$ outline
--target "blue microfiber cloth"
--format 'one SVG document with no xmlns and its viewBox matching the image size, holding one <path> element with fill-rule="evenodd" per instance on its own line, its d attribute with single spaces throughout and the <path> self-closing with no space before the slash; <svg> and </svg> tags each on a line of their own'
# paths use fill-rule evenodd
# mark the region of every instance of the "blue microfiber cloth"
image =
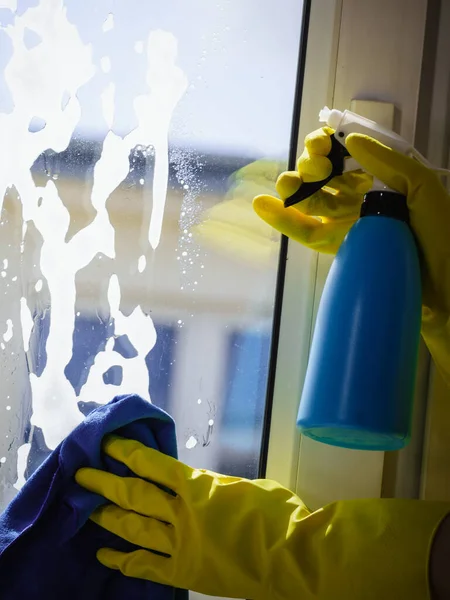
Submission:
<svg viewBox="0 0 450 600">
<path fill-rule="evenodd" d="M 102 437 L 111 432 L 139 441 L 175 458 L 177 454 L 174 422 L 168 414 L 136 395 L 120 396 L 93 411 L 51 454 L 32 476 L 0 517 L 0 600 L 187 600 L 187 592 L 147 581 L 125 577 L 120 572 L 105 568 L 96 559 L 96 551 L 101 547 L 109 547 L 129 552 L 137 548 L 87 520 L 93 510 L 106 502 L 104 498 L 83 489 L 74 481 L 74 474 L 79 468 L 88 466 L 109 471 L 122 476 L 134 475 L 124 465 L 104 455 L 101 450 Z"/>
</svg>

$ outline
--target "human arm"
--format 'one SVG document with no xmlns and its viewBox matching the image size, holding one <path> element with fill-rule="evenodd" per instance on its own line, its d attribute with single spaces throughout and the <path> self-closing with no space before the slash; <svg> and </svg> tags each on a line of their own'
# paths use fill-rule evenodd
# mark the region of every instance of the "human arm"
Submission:
<svg viewBox="0 0 450 600">
<path fill-rule="evenodd" d="M 82 469 L 76 474 L 77 483 L 105 497 L 112 503 L 94 512 L 92 521 L 140 547 L 135 552 L 126 553 L 101 548 L 97 557 L 105 566 L 121 570 L 125 575 L 147 579 L 208 594 L 256 600 L 326 599 L 341 600 L 395 599 L 405 597 L 411 600 L 428 598 L 428 557 L 433 536 L 441 520 L 450 509 L 448 504 L 397 500 L 362 500 L 337 502 L 311 514 L 294 493 L 275 482 L 267 480 L 252 481 L 192 468 L 132 440 L 111 437 L 103 446 L 106 454 L 127 465 L 138 477 L 124 478 L 92 469 Z M 176 492 L 175 497 L 154 484 L 161 485 Z M 163 552 L 165 556 L 155 554 L 152 550 Z"/>
</svg>

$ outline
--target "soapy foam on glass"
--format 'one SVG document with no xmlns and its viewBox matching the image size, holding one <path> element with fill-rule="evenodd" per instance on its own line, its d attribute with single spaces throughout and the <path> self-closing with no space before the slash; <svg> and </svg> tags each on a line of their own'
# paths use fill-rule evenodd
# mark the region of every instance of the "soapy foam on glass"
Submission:
<svg viewBox="0 0 450 600">
<path fill-rule="evenodd" d="M 188 449 L 193 449 L 196 445 L 197 447 L 198 442 L 197 438 L 193 436 L 190 436 L 187 441 L 186 440 L 185 447 Z"/>
<path fill-rule="evenodd" d="M 47 364 L 40 377 L 30 373 L 32 397 L 31 426 L 41 428 L 47 446 L 52 450 L 84 418 L 77 405 L 79 401 L 108 402 L 112 393 L 103 382 L 103 373 L 112 366 L 119 365 L 123 370 L 123 381 L 114 391 L 119 394 L 131 389 L 150 401 L 145 357 L 156 343 L 156 332 L 151 318 L 138 307 L 126 318 L 120 311 L 120 289 L 118 279 L 114 274 L 110 280 L 108 294 L 110 317 L 114 322 L 114 336 L 126 334 L 137 351 L 137 357 L 126 359 L 113 350 L 114 338 L 109 338 L 104 351 L 97 355 L 86 382 L 78 397 L 63 371 L 71 358 L 76 296 L 75 275 L 100 253 L 114 259 L 114 230 L 109 221 L 105 203 L 112 192 L 128 176 L 130 151 L 138 145 L 154 147 L 153 208 L 146 238 L 154 250 L 159 244 L 166 200 L 168 179 L 168 133 L 173 111 L 187 88 L 187 78 L 176 64 L 177 42 L 172 34 L 164 31 L 151 31 L 146 42 L 136 43 L 136 51 L 146 51 L 148 64 L 146 79 L 148 93 L 135 98 L 134 105 L 138 126 L 123 138 L 113 133 L 115 85 L 110 81 L 100 97 L 104 116 L 110 130 L 104 139 L 101 156 L 95 166 L 91 202 L 97 212 L 94 220 L 66 243 L 65 238 L 70 222 L 70 214 L 62 203 L 55 185 L 50 179 L 44 187 L 36 187 L 29 168 L 47 148 L 59 153 L 67 148 L 82 113 L 76 92 L 96 74 L 91 45 L 83 43 L 75 26 L 68 21 L 62 0 L 41 0 L 40 4 L 15 17 L 14 25 L 5 28 L 12 44 L 12 56 L 5 69 L 5 80 L 15 107 L 9 114 L 0 114 L 2 165 L 0 173 L 0 210 L 6 189 L 15 186 L 21 200 L 23 220 L 22 235 L 24 241 L 29 222 L 33 222 L 43 239 L 40 257 L 40 267 L 51 297 L 51 324 L 46 344 Z M 21 329 L 24 351 L 28 352 L 34 320 L 24 295 L 20 300 L 20 324 L 15 324 L 9 318 L 3 338 L 6 343 Z M 26 465 L 31 445 L 28 441 L 18 449 L 16 490 L 25 484 Z M 24 41 L 25 30 L 31 30 L 41 42 L 29 48 Z M 114 28 L 114 17 L 110 13 L 101 27 L 105 33 Z M 33 133 L 28 128 L 37 115 L 44 126 Z M 110 72 L 110 58 L 104 57 L 101 63 L 103 71 Z M 2 0 L 1 6 L 15 10 L 16 2 Z M 140 257 L 139 272 L 145 270 L 145 257 Z M 10 153 L 11 141 L 21 152 Z M 42 289 L 42 280 L 35 283 L 37 293 Z"/>
<path fill-rule="evenodd" d="M 9 342 L 12 339 L 13 335 L 13 323 L 11 319 L 7 319 L 6 321 L 7 329 L 5 333 L 3 335 L 3 339 L 5 342 Z"/>
</svg>

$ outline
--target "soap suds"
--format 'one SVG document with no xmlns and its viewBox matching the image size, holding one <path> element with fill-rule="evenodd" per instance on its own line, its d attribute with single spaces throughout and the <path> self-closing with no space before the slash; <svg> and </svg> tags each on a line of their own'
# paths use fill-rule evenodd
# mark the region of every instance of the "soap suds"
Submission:
<svg viewBox="0 0 450 600">
<path fill-rule="evenodd" d="M 47 341 L 47 365 L 40 378 L 30 374 L 32 397 L 32 410 L 31 423 L 41 428 L 47 446 L 52 449 L 84 418 L 76 405 L 73 389 L 65 377 L 64 369 L 71 355 L 75 293 L 74 276 L 76 271 L 70 269 L 70 262 L 61 269 L 67 254 L 64 238 L 70 219 L 67 210 L 61 202 L 53 180 L 42 190 L 35 186 L 30 170 L 37 157 L 49 148 L 59 153 L 67 148 L 82 112 L 76 95 L 79 88 L 89 81 L 95 72 L 91 47 L 83 43 L 75 26 L 68 21 L 63 0 L 42 0 L 38 6 L 30 8 L 15 18 L 14 24 L 5 28 L 12 46 L 12 55 L 5 69 L 5 82 L 13 101 L 13 112 L 0 114 L 0 149 L 3 161 L 0 177 L 0 209 L 6 188 L 14 185 L 22 203 L 23 224 L 22 228 L 23 240 L 28 228 L 28 222 L 32 221 L 44 239 L 41 256 L 41 269 L 51 294 L 52 308 L 51 326 Z M 18 489 L 23 485 L 27 456 L 31 446 L 27 442 L 18 449 L 18 480 L 14 486 Z M 29 343 L 30 315 L 26 314 L 22 302 L 21 315 L 25 349 Z M 24 38 L 25 29 L 35 33 L 43 41 L 31 48 L 27 47 Z M 46 124 L 42 130 L 34 133 L 28 130 L 29 124 L 36 115 Z M 12 143 L 21 152 L 10 152 Z M 23 254 L 24 246 L 22 241 L 21 250 Z M 12 335 L 12 323 L 9 329 Z"/>
<path fill-rule="evenodd" d="M 5 83 L 9 90 L 14 108 L 12 112 L 0 114 L 0 151 L 3 162 L 0 174 L 0 210 L 6 188 L 14 184 L 22 201 L 24 221 L 31 220 L 38 201 L 37 192 L 31 176 L 30 168 L 41 153 L 50 148 L 57 152 L 63 151 L 67 146 L 81 114 L 76 92 L 92 77 L 95 71 L 91 55 L 91 46 L 83 44 L 75 26 L 67 20 L 65 7 L 62 0 L 42 0 L 38 6 L 30 8 L 21 15 L 16 15 L 14 24 L 4 29 L 12 45 L 12 55 L 4 71 Z M 24 41 L 24 33 L 27 28 L 41 37 L 42 41 L 38 46 L 28 49 Z M 27 126 L 36 114 L 46 122 L 46 127 L 37 133 L 30 133 Z M 61 110 L 61 99 L 66 90 L 70 97 L 65 109 Z M 11 142 L 21 152 L 11 152 Z"/>
<path fill-rule="evenodd" d="M 156 331 L 151 317 L 144 314 L 139 306 L 126 318 L 120 311 L 120 300 L 121 296 L 119 282 L 117 276 L 113 275 L 110 280 L 108 291 L 108 297 L 111 319 L 114 323 L 114 336 L 109 339 L 104 350 L 96 355 L 90 371 L 88 380 L 81 390 L 79 400 L 84 401 L 91 401 L 94 396 L 95 401 L 102 404 L 107 403 L 111 398 L 111 390 L 103 384 L 103 374 L 113 365 L 121 366 L 123 370 L 123 377 L 120 386 L 116 386 L 115 394 L 129 393 L 130 390 L 150 401 L 149 392 L 149 373 L 144 359 L 154 346 L 156 342 Z M 134 358 L 125 358 L 119 353 L 114 350 L 114 338 L 122 335 L 127 335 L 129 340 L 138 353 Z"/>
<path fill-rule="evenodd" d="M 31 333 L 33 329 L 34 324 L 32 316 L 29 308 L 27 304 L 26 298 L 22 297 L 20 300 L 20 314 L 22 330 L 24 349 L 25 352 L 28 352 Z"/>
<path fill-rule="evenodd" d="M 11 319 L 7 319 L 6 321 L 7 329 L 5 333 L 3 335 L 3 339 L 5 342 L 9 342 L 12 339 L 13 335 L 13 323 Z"/>
<path fill-rule="evenodd" d="M 146 237 L 154 250 L 160 241 L 168 184 L 168 134 L 173 112 L 187 88 L 187 78 L 177 64 L 177 41 L 170 32 L 150 31 L 146 44 L 146 75 L 148 92 L 134 99 L 137 127 L 123 138 L 112 132 L 115 106 L 115 85 L 110 81 L 101 96 L 103 114 L 109 130 L 103 142 L 101 155 L 95 166 L 91 201 L 96 213 L 95 219 L 66 242 L 66 236 L 70 223 L 70 215 L 60 198 L 54 179 L 60 175 L 56 171 L 43 188 L 35 185 L 30 170 L 37 158 L 49 148 L 58 153 L 66 149 L 82 116 L 77 93 L 96 73 L 91 45 L 83 43 L 76 27 L 67 18 L 63 0 L 41 0 L 40 4 L 15 17 L 14 24 L 4 29 L 12 44 L 12 55 L 5 69 L 5 82 L 13 102 L 13 112 L 0 114 L 0 150 L 3 160 L 0 176 L 0 211 L 6 189 L 14 185 L 22 203 L 23 218 L 21 252 L 28 227 L 32 222 L 43 240 L 39 260 L 42 277 L 35 284 L 36 293 L 42 291 L 44 279 L 51 301 L 51 316 L 46 345 L 46 366 L 40 376 L 30 373 L 32 404 L 31 425 L 40 428 L 47 448 L 53 449 L 82 421 L 83 415 L 78 408 L 78 401 L 109 402 L 112 392 L 103 382 L 103 375 L 113 364 L 123 367 L 123 380 L 116 393 L 134 392 L 149 400 L 149 377 L 145 358 L 156 343 L 156 331 L 151 317 L 138 306 L 127 318 L 120 311 L 120 286 L 116 274 L 110 278 L 108 297 L 114 332 L 103 352 L 98 353 L 78 398 L 64 371 L 72 356 L 72 341 L 75 322 L 76 274 L 99 255 L 115 259 L 114 239 L 115 235 L 106 207 L 107 198 L 127 177 L 129 170 L 129 154 L 137 146 L 152 147 L 154 152 L 154 172 L 152 186 L 144 200 L 152 203 L 152 213 Z M 20 322 L 25 352 L 29 349 L 33 326 L 33 318 L 26 297 L 20 298 Z M 16 490 L 23 486 L 31 444 L 27 442 L 18 448 Z M 114 338 L 126 334 L 138 353 L 135 358 L 126 359 L 114 350 Z M 24 40 L 25 31 L 31 32 L 40 43 L 29 48 Z M 14 323 L 9 318 L 3 340 L 7 342 L 13 337 Z M 114 28 L 114 18 L 111 12 L 103 24 L 104 33 Z M 37 116 L 45 126 L 31 133 L 29 126 Z M 107 73 L 111 70 L 110 58 L 103 56 L 100 67 Z M 0 0 L 1 6 L 16 10 L 16 1 Z M 141 256 L 138 267 L 141 273 L 146 267 L 145 256 Z M 12 143 L 21 152 L 10 152 Z M 135 51 L 140 52 L 140 42 L 136 42 Z"/>
<path fill-rule="evenodd" d="M 98 353 L 91 368 L 88 380 L 81 390 L 79 400 L 89 402 L 94 396 L 97 403 L 104 404 L 111 400 L 111 391 L 103 382 L 103 374 L 113 365 L 121 366 L 123 370 L 122 383 L 114 390 L 116 394 L 128 394 L 130 390 L 150 401 L 149 390 L 149 379 L 148 370 L 144 359 L 154 346 L 156 342 L 156 329 L 150 316 L 144 314 L 139 306 L 134 309 L 130 316 L 126 317 L 120 312 L 120 287 L 117 275 L 113 275 L 110 280 L 108 290 L 108 297 L 111 318 L 114 322 L 114 336 L 109 339 L 103 352 Z M 114 351 L 114 337 L 126 335 L 138 353 L 134 358 L 125 358 L 119 353 Z"/>
<path fill-rule="evenodd" d="M 102 155 L 96 166 L 94 176 L 93 205 L 104 202 L 111 192 L 121 183 L 128 173 L 130 152 L 138 146 L 153 146 L 155 155 L 152 188 L 153 205 L 147 237 L 152 248 L 156 250 L 160 240 L 167 193 L 169 169 L 168 144 L 168 134 L 173 113 L 179 101 L 187 89 L 187 79 L 183 71 L 175 64 L 177 56 L 177 40 L 171 33 L 159 30 L 150 32 L 147 42 L 147 55 L 148 65 L 146 77 L 149 92 L 134 99 L 134 109 L 138 124 L 136 128 L 123 138 L 109 131 L 104 142 Z"/>
<path fill-rule="evenodd" d="M 29 453 L 31 449 L 31 443 L 26 443 L 18 448 L 17 457 L 17 479 L 13 486 L 16 490 L 20 490 L 26 482 L 25 475 Z"/>
<path fill-rule="evenodd" d="M 115 103 L 115 87 L 114 83 L 110 82 L 101 95 L 101 99 L 103 114 L 109 130 L 112 128 L 114 118 L 115 108 L 114 101 Z"/>
<path fill-rule="evenodd" d="M 139 273 L 141 273 L 145 270 L 146 264 L 146 259 L 145 255 L 141 255 L 139 258 L 138 263 L 138 269 Z"/>
<path fill-rule="evenodd" d="M 188 440 L 186 442 L 185 447 L 188 449 L 192 449 L 198 444 L 198 440 L 193 436 L 190 436 Z"/>
</svg>

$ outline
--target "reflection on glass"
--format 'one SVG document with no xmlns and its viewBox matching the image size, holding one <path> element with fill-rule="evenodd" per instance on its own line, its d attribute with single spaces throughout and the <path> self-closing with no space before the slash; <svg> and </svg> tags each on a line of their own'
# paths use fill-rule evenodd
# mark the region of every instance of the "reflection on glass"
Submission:
<svg viewBox="0 0 450 600">
<path fill-rule="evenodd" d="M 95 407 L 122 393 L 136 392 L 171 413 L 176 420 L 180 459 L 192 465 L 250 477 L 257 475 L 276 277 L 279 238 L 252 214 L 251 199 L 257 193 L 273 190 L 276 176 L 286 165 L 302 9 L 295 0 L 282 0 L 276 5 L 256 2 L 141 2 L 30 0 L 11 4 L 0 10 L 2 54 L 0 68 L 1 188 L 0 263 L 0 509 L 4 507 L 51 450 Z"/>
</svg>

